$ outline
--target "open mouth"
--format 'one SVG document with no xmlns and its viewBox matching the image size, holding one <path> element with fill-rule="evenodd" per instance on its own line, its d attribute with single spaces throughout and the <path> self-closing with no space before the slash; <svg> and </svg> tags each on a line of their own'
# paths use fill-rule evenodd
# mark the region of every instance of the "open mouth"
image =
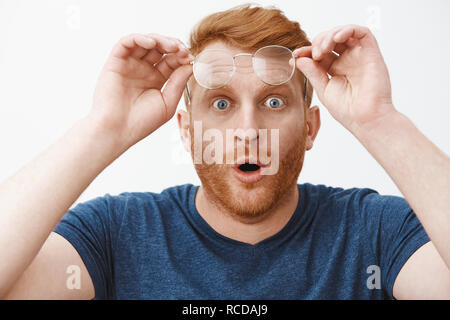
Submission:
<svg viewBox="0 0 450 320">
<path fill-rule="evenodd" d="M 244 163 L 239 165 L 237 164 L 233 166 L 233 171 L 234 175 L 240 182 L 248 184 L 251 183 L 255 183 L 260 180 L 264 177 L 262 174 L 262 166 L 259 164 L 246 162 Z"/>
<path fill-rule="evenodd" d="M 244 172 L 252 172 L 256 171 L 260 169 L 260 166 L 256 164 L 246 163 L 239 165 L 238 168 L 238 169 Z"/>
</svg>

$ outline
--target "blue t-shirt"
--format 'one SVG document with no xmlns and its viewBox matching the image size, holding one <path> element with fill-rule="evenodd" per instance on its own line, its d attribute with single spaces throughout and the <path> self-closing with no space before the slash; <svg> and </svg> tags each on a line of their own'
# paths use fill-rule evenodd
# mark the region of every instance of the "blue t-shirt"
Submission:
<svg viewBox="0 0 450 320">
<path fill-rule="evenodd" d="M 106 195 L 77 205 L 67 213 L 54 230 L 67 239 L 79 253 L 93 281 L 96 299 L 393 299 L 392 288 L 398 273 L 409 257 L 430 239 L 404 198 L 393 196 L 383 196 L 370 189 L 344 189 L 306 183 L 298 185 L 300 198 L 295 212 L 280 232 L 254 245 L 244 243 L 219 234 L 200 216 L 195 206 L 195 198 L 198 186 L 187 184 L 166 189 L 160 193 L 124 193 L 117 196 Z"/>
</svg>

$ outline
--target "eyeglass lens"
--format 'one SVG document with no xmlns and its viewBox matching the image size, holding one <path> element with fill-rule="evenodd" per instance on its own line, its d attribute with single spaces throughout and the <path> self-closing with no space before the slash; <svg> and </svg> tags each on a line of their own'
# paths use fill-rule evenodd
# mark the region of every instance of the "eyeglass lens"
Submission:
<svg viewBox="0 0 450 320">
<path fill-rule="evenodd" d="M 197 58 L 194 64 L 194 75 L 198 83 L 204 87 L 210 89 L 216 89 L 226 85 L 232 78 L 235 68 L 233 56 L 228 51 L 210 49 L 202 52 Z M 253 69 L 257 76 L 264 82 L 270 85 L 279 85 L 289 80 L 293 74 L 295 66 L 289 64 L 289 60 L 293 58 L 292 52 L 288 48 L 277 46 L 269 46 L 259 49 L 253 56 Z"/>
</svg>

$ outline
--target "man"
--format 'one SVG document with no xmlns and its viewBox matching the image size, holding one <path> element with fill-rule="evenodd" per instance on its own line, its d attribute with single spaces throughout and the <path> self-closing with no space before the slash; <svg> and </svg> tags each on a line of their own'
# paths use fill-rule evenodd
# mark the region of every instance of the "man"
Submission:
<svg viewBox="0 0 450 320">
<path fill-rule="evenodd" d="M 388 72 L 375 39 L 367 28 L 353 25 L 341 26 L 320 34 L 310 43 L 298 24 L 287 19 L 278 9 L 243 6 L 206 17 L 193 31 L 190 41 L 192 57 L 178 40 L 154 34 L 126 36 L 115 46 L 100 76 L 91 113 L 77 123 L 60 140 L 0 187 L 0 295 L 5 298 L 194 299 L 382 299 L 450 298 L 450 196 L 450 159 L 422 135 L 412 123 L 393 107 Z M 133 145 L 153 132 L 173 116 L 184 89 L 188 110 L 177 113 L 183 144 L 192 155 L 202 186 L 185 185 L 169 188 L 160 193 L 124 193 L 118 196 L 106 195 L 78 205 L 65 214 L 81 193 L 102 170 Z M 342 189 L 297 182 L 306 150 L 311 149 L 320 126 L 319 108 L 310 106 L 312 87 L 332 116 L 351 132 L 387 171 L 405 197 L 382 196 L 370 189 Z M 210 153 L 206 132 L 215 139 L 214 151 Z M 263 174 L 277 159 L 279 163 L 274 172 Z M 245 147 L 245 154 L 233 153 L 239 143 Z M 217 144 L 230 128 L 232 136 Z M 210 155 L 215 161 L 205 161 L 204 154 Z M 80 283 L 68 276 L 80 275 Z"/>
</svg>

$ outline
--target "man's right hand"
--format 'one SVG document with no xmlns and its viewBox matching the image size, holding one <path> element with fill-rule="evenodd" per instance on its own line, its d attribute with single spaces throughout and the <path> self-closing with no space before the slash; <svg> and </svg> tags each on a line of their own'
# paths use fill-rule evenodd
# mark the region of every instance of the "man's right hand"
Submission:
<svg viewBox="0 0 450 320">
<path fill-rule="evenodd" d="M 191 57 L 185 48 L 180 49 L 181 41 L 157 35 L 135 35 L 125 36 L 113 49 L 101 73 L 95 93 L 93 107 L 88 116 L 80 120 L 60 139 L 18 172 L 0 185 L 0 298 L 37 298 L 41 299 L 56 298 L 92 298 L 94 294 L 93 283 L 80 256 L 74 247 L 65 239 L 52 231 L 70 207 L 98 174 L 128 148 L 151 133 L 173 116 L 186 83 L 192 72 L 192 67 L 189 63 Z M 66 269 L 68 265 L 81 266 L 83 290 L 68 290 L 66 284 Z"/>
<path fill-rule="evenodd" d="M 114 47 L 100 75 L 94 95 L 93 107 L 89 116 L 103 130 L 113 135 L 118 143 L 117 147 L 124 151 L 153 132 L 173 117 L 185 86 L 192 73 L 190 62 L 193 58 L 180 40 L 155 34 L 132 34 L 122 38 Z"/>
</svg>

